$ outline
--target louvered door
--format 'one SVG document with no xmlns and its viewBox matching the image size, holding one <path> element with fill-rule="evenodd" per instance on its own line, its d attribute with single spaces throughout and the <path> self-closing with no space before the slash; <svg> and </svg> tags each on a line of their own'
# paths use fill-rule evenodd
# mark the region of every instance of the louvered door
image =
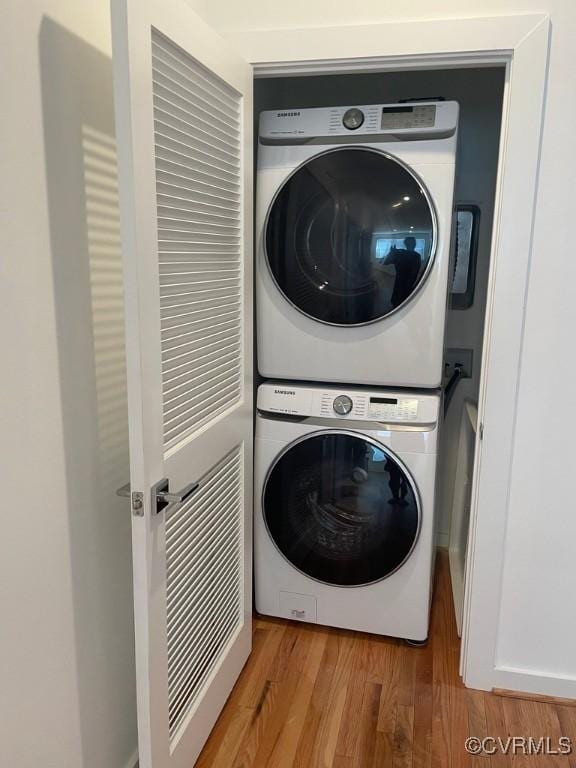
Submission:
<svg viewBox="0 0 576 768">
<path fill-rule="evenodd" d="M 114 71 L 125 283 L 139 743 L 140 768 L 191 768 L 249 653 L 251 632 L 252 312 L 251 176 L 252 70 L 180 0 L 113 0 Z"/>
</svg>

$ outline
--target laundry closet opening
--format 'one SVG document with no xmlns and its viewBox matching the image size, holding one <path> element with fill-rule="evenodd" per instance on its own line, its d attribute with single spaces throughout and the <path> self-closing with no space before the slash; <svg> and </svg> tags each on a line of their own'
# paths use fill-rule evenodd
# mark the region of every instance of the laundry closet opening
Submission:
<svg viewBox="0 0 576 768">
<path fill-rule="evenodd" d="M 403 386 L 406 402 L 440 393 L 434 521 L 434 540 L 437 546 L 448 549 L 457 627 L 461 634 L 466 556 L 478 402 L 488 285 L 502 113 L 506 73 L 503 65 L 472 68 L 371 72 L 344 74 L 257 77 L 254 84 L 255 184 L 257 197 L 260 113 L 272 110 L 289 113 L 314 108 L 352 108 L 369 105 L 390 105 L 392 115 L 420 105 L 456 102 L 459 108 L 452 221 L 449 250 L 448 291 L 441 386 Z M 283 296 L 301 315 L 303 324 L 323 312 L 319 333 L 329 344 L 349 321 L 373 329 L 375 357 L 378 353 L 377 332 L 379 312 L 403 320 L 398 307 L 410 304 L 410 296 L 388 296 L 389 307 L 381 307 L 370 295 L 348 307 L 345 319 L 333 313 L 333 303 L 325 302 L 321 293 L 313 296 L 299 283 L 292 296 Z M 416 251 L 424 264 L 427 254 L 433 260 L 434 239 L 438 234 L 423 212 L 416 212 L 414 221 L 391 231 L 372 233 L 372 249 L 383 264 L 394 252 Z M 389 389 L 385 381 L 367 384 L 355 370 L 355 354 L 347 354 L 345 380 L 307 376 L 304 369 L 296 375 L 273 376 L 258 361 L 255 380 L 258 386 L 268 380 L 296 387 L 301 384 L 333 390 L 364 392 Z M 351 110 L 351 131 L 344 141 L 334 138 L 333 146 L 345 144 L 350 151 L 347 158 L 352 187 L 358 188 L 364 178 L 374 194 L 378 190 L 378 163 L 388 172 L 377 153 L 361 152 L 361 144 L 355 140 L 353 120 L 365 120 Z M 334 565 L 334 582 L 352 586 L 357 577 L 360 583 L 376 583 L 389 568 L 391 575 L 409 563 L 412 550 L 408 539 L 398 538 L 399 553 L 382 566 L 381 553 L 372 553 L 373 561 L 344 576 Z M 318 248 L 319 240 L 313 226 L 302 223 L 300 210 L 289 210 L 294 201 L 285 201 L 278 226 L 300 228 L 308 249 Z M 292 491 L 273 474 L 279 465 L 272 459 L 260 470 L 267 494 L 276 494 L 277 502 Z M 286 616 L 321 622 L 319 605 L 303 596 L 301 605 L 288 605 Z M 314 556 L 300 553 L 301 562 L 292 564 L 321 584 L 325 567 L 314 562 Z M 255 231 L 256 273 L 268 243 L 257 213 Z M 285 253 L 278 264 L 266 264 L 279 290 L 283 292 L 283 258 L 295 258 Z M 305 482 L 295 454 L 289 460 L 292 483 Z M 258 441 L 257 429 L 256 454 L 256 529 L 260 504 Z M 257 327 L 269 319 L 256 312 L 257 361 L 263 356 Z M 330 452 L 344 462 L 342 451 L 326 441 L 317 450 Z M 405 489 L 406 504 L 410 506 L 410 495 L 423 494 L 416 481 Z M 279 350 L 286 349 L 293 341 L 287 336 L 275 339 Z M 277 534 L 275 545 L 281 551 L 287 533 L 285 527 Z M 301 451 L 303 463 L 314 463 L 315 450 Z M 283 527 L 277 519 L 267 521 L 267 535 L 275 536 L 274 526 Z M 281 589 L 277 599 L 290 601 L 288 589 Z M 423 267 L 419 278 L 424 286 L 429 272 Z M 259 573 L 258 558 L 255 571 L 257 606 Z M 404 198 L 408 202 L 412 193 L 406 186 Z M 327 549 L 334 544 L 334 539 L 322 542 Z M 256 530 L 256 554 L 260 547 Z M 356 450 L 348 438 L 350 452 Z M 367 196 L 366 207 L 374 205 Z M 319 418 L 316 427 L 324 426 Z"/>
</svg>

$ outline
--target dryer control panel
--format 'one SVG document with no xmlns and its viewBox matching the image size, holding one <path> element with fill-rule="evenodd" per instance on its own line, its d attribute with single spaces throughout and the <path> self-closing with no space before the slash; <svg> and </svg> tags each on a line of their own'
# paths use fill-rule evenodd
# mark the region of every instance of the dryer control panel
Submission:
<svg viewBox="0 0 576 768">
<path fill-rule="evenodd" d="M 391 135 L 398 137 L 432 139 L 453 136 L 457 128 L 459 108 L 457 102 L 444 102 L 387 104 L 265 111 L 261 113 L 259 133 L 261 144 L 305 143 L 335 136 L 339 137 Z"/>
<path fill-rule="evenodd" d="M 369 399 L 368 416 L 377 420 L 396 421 L 412 421 L 417 420 L 419 403 L 418 398 L 411 398 L 404 397 L 400 398 L 394 397 L 371 396 Z"/>
<path fill-rule="evenodd" d="M 314 417 L 325 419 L 341 419 L 378 422 L 392 424 L 434 425 L 438 419 L 440 398 L 439 394 L 395 392 L 397 391 L 358 389 L 335 389 L 318 386 L 306 386 L 275 382 L 267 382 L 258 388 L 257 408 L 261 413 L 283 414 L 289 416 Z"/>
</svg>

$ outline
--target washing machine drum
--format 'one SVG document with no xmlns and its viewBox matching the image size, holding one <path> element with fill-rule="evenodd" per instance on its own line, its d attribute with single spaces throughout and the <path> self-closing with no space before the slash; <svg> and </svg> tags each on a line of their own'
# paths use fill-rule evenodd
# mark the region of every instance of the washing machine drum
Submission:
<svg viewBox="0 0 576 768">
<path fill-rule="evenodd" d="M 436 241 L 436 221 L 433 208 L 425 189 L 409 169 L 396 160 L 376 150 L 355 147 L 335 149 L 316 156 L 297 169 L 282 186 L 271 205 L 265 228 L 265 252 L 272 277 L 285 298 L 301 312 L 323 323 L 347 326 L 361 325 L 382 319 L 410 301 L 425 280 L 432 263 Z"/>
<path fill-rule="evenodd" d="M 310 577 L 332 585 L 357 586 L 379 581 L 392 574 L 408 559 L 416 542 L 420 525 L 420 511 L 418 499 L 412 479 L 396 457 L 379 444 L 351 433 L 330 431 L 316 433 L 294 443 L 280 455 L 268 474 L 263 494 L 263 512 L 268 531 L 278 549 L 291 564 Z"/>
</svg>

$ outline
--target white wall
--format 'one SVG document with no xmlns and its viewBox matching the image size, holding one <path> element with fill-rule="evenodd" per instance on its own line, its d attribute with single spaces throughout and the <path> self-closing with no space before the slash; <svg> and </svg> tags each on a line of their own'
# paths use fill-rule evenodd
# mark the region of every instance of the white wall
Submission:
<svg viewBox="0 0 576 768">
<path fill-rule="evenodd" d="M 115 172 L 108 1 L 10 0 L 2 8 L 0 165 L 1 177 L 0 347 L 2 351 L 0 454 L 2 528 L 0 538 L 0 765 L 13 768 L 124 768 L 132 764 L 136 745 L 135 694 L 131 585 L 130 518 L 126 502 L 114 496 L 114 489 L 128 480 L 122 303 Z"/>
<path fill-rule="evenodd" d="M 0 238 L 0 342 L 2 353 L 0 444 L 2 534 L 0 538 L 0 765 L 27 768 L 125 768 L 136 746 L 128 509 L 111 491 L 127 479 L 125 414 L 117 242 L 113 187 L 114 167 L 108 0 L 10 0 L 2 5 L 1 90 L 4 116 L 0 126 Z M 576 422 L 572 329 L 576 323 L 576 304 L 572 297 L 576 271 L 569 235 L 574 217 L 573 174 L 566 173 L 576 116 L 576 93 L 571 85 L 576 8 L 569 0 L 435 0 L 434 17 L 548 10 L 552 14 L 553 38 L 531 276 L 526 302 L 526 323 L 518 410 L 498 663 L 540 674 L 576 677 L 576 658 L 573 652 L 576 615 L 571 608 L 576 587 L 573 547 L 576 535 L 572 481 L 574 454 L 571 431 Z M 368 0 L 361 5 L 338 0 L 292 0 L 291 4 L 249 0 L 190 0 L 197 10 L 232 37 L 235 29 L 352 23 L 432 16 L 428 0 L 410 0 L 401 6 Z M 109 195 L 100 217 L 92 215 L 101 188 Z"/>
<path fill-rule="evenodd" d="M 576 215 L 573 151 L 576 116 L 576 90 L 573 86 L 576 27 L 576 6 L 572 0 L 436 0 L 432 7 L 428 0 L 409 0 L 401 5 L 372 0 L 352 4 L 346 0 L 293 0 L 289 3 L 271 3 L 260 0 L 245 0 L 241 3 L 213 0 L 205 11 L 207 19 L 233 40 L 236 30 L 354 24 L 402 19 L 497 15 L 506 13 L 547 12 L 551 14 L 552 38 L 530 278 L 526 297 L 525 326 L 517 409 L 505 563 L 502 578 L 501 617 L 496 665 L 519 673 L 509 681 L 527 689 L 556 690 L 554 678 L 564 678 L 564 690 L 576 696 L 576 655 L 573 650 L 576 633 L 574 545 L 576 534 L 574 483 L 575 452 L 573 433 L 576 426 L 576 400 L 572 395 L 576 380 L 574 352 L 576 261 L 573 254 L 572 229 Z M 537 685 L 530 681 L 530 675 L 538 678 Z"/>
</svg>

